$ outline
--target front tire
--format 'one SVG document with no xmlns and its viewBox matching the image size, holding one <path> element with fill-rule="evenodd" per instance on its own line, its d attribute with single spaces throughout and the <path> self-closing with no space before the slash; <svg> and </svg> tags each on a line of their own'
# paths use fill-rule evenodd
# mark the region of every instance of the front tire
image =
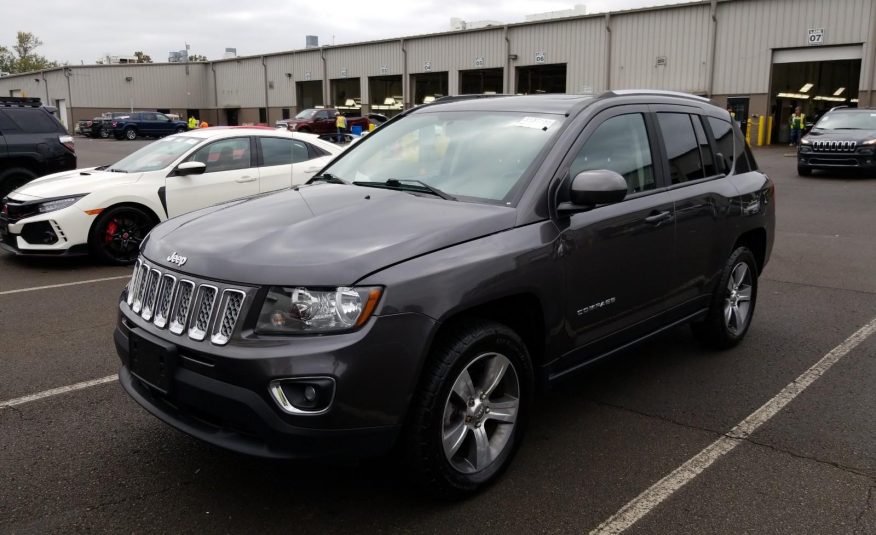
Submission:
<svg viewBox="0 0 876 535">
<path fill-rule="evenodd" d="M 744 337 L 750 327 L 756 305 L 758 282 L 758 268 L 754 256 L 747 247 L 741 246 L 734 250 L 727 261 L 713 295 L 711 304 L 707 317 L 703 321 L 692 324 L 693 332 L 701 342 L 716 349 L 726 349 L 737 345 Z"/>
<path fill-rule="evenodd" d="M 459 326 L 438 342 L 425 368 L 404 434 L 403 444 L 409 471 L 421 485 L 442 496 L 461 497 L 471 494 L 496 480 L 509 464 L 523 437 L 526 417 L 533 393 L 533 370 L 526 347 L 514 331 L 496 322 L 474 320 Z"/>
<path fill-rule="evenodd" d="M 129 265 L 135 261 L 139 253 L 139 245 L 155 224 L 153 217 L 143 209 L 135 206 L 122 205 L 110 208 L 103 211 L 92 226 L 88 240 L 89 250 L 94 257 L 105 263 L 113 265 Z"/>
<path fill-rule="evenodd" d="M 99 131 L 99 136 L 101 139 L 105 139 L 109 138 L 110 134 L 110 132 L 105 128 L 101 128 Z"/>
</svg>

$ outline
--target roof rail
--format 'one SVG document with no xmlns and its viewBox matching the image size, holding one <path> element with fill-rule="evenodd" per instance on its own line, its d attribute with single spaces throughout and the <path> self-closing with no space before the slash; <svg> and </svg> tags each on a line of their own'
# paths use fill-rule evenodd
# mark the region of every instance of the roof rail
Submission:
<svg viewBox="0 0 876 535">
<path fill-rule="evenodd" d="M 831 112 L 838 109 L 845 109 L 850 107 L 847 105 L 838 105 L 840 106 L 835 106 L 830 109 Z"/>
<path fill-rule="evenodd" d="M 694 99 L 704 102 L 710 102 L 709 98 L 689 93 L 676 91 L 662 90 L 638 89 L 627 89 L 625 90 L 614 90 L 608 91 L 599 96 L 601 97 L 616 96 L 639 95 L 655 95 L 670 96 Z"/>
<path fill-rule="evenodd" d="M 477 99 L 486 98 L 502 97 L 513 96 L 508 94 L 465 94 L 461 95 L 451 95 L 439 97 L 434 100 L 434 102 L 451 102 L 456 101 Z"/>
<path fill-rule="evenodd" d="M 0 96 L 0 106 L 5 107 L 32 107 L 36 108 L 42 105 L 40 98 L 24 97 L 10 97 Z"/>
</svg>

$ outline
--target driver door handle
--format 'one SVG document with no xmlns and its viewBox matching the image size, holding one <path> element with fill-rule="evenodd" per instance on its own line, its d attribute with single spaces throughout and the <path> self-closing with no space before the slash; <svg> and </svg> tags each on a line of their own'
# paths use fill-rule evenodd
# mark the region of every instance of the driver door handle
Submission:
<svg viewBox="0 0 876 535">
<path fill-rule="evenodd" d="M 256 181 L 257 179 L 256 177 L 244 176 L 237 179 L 236 180 L 237 183 L 246 183 Z"/>
<path fill-rule="evenodd" d="M 672 219 L 672 213 L 669 211 L 662 211 L 664 212 L 655 213 L 649 216 L 644 219 L 648 224 L 658 225 L 664 222 Z"/>
</svg>

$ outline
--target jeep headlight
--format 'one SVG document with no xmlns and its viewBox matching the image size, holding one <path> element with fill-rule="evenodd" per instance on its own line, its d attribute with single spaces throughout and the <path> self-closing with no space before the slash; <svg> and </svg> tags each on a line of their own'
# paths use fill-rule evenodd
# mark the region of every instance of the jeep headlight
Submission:
<svg viewBox="0 0 876 535">
<path fill-rule="evenodd" d="M 803 137 L 800 141 L 800 144 L 803 145 L 809 145 L 811 144 L 811 140 L 807 137 Z"/>
<path fill-rule="evenodd" d="M 53 199 L 38 204 L 37 209 L 39 213 L 47 213 L 63 209 L 73 205 L 86 195 L 84 194 L 66 197 Z"/>
<path fill-rule="evenodd" d="M 256 330 L 261 333 L 274 334 L 324 333 L 351 330 L 364 324 L 372 314 L 382 293 L 382 289 L 378 287 L 341 287 L 330 289 L 311 289 L 300 287 L 270 287 L 258 318 Z"/>
</svg>

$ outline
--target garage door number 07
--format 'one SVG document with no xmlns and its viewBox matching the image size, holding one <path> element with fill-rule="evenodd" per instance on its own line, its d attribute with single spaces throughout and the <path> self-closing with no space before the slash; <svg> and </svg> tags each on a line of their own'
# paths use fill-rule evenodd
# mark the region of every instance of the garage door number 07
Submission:
<svg viewBox="0 0 876 535">
<path fill-rule="evenodd" d="M 824 32 L 824 28 L 818 28 L 814 29 L 808 29 L 808 46 L 818 46 L 823 44 Z"/>
</svg>

